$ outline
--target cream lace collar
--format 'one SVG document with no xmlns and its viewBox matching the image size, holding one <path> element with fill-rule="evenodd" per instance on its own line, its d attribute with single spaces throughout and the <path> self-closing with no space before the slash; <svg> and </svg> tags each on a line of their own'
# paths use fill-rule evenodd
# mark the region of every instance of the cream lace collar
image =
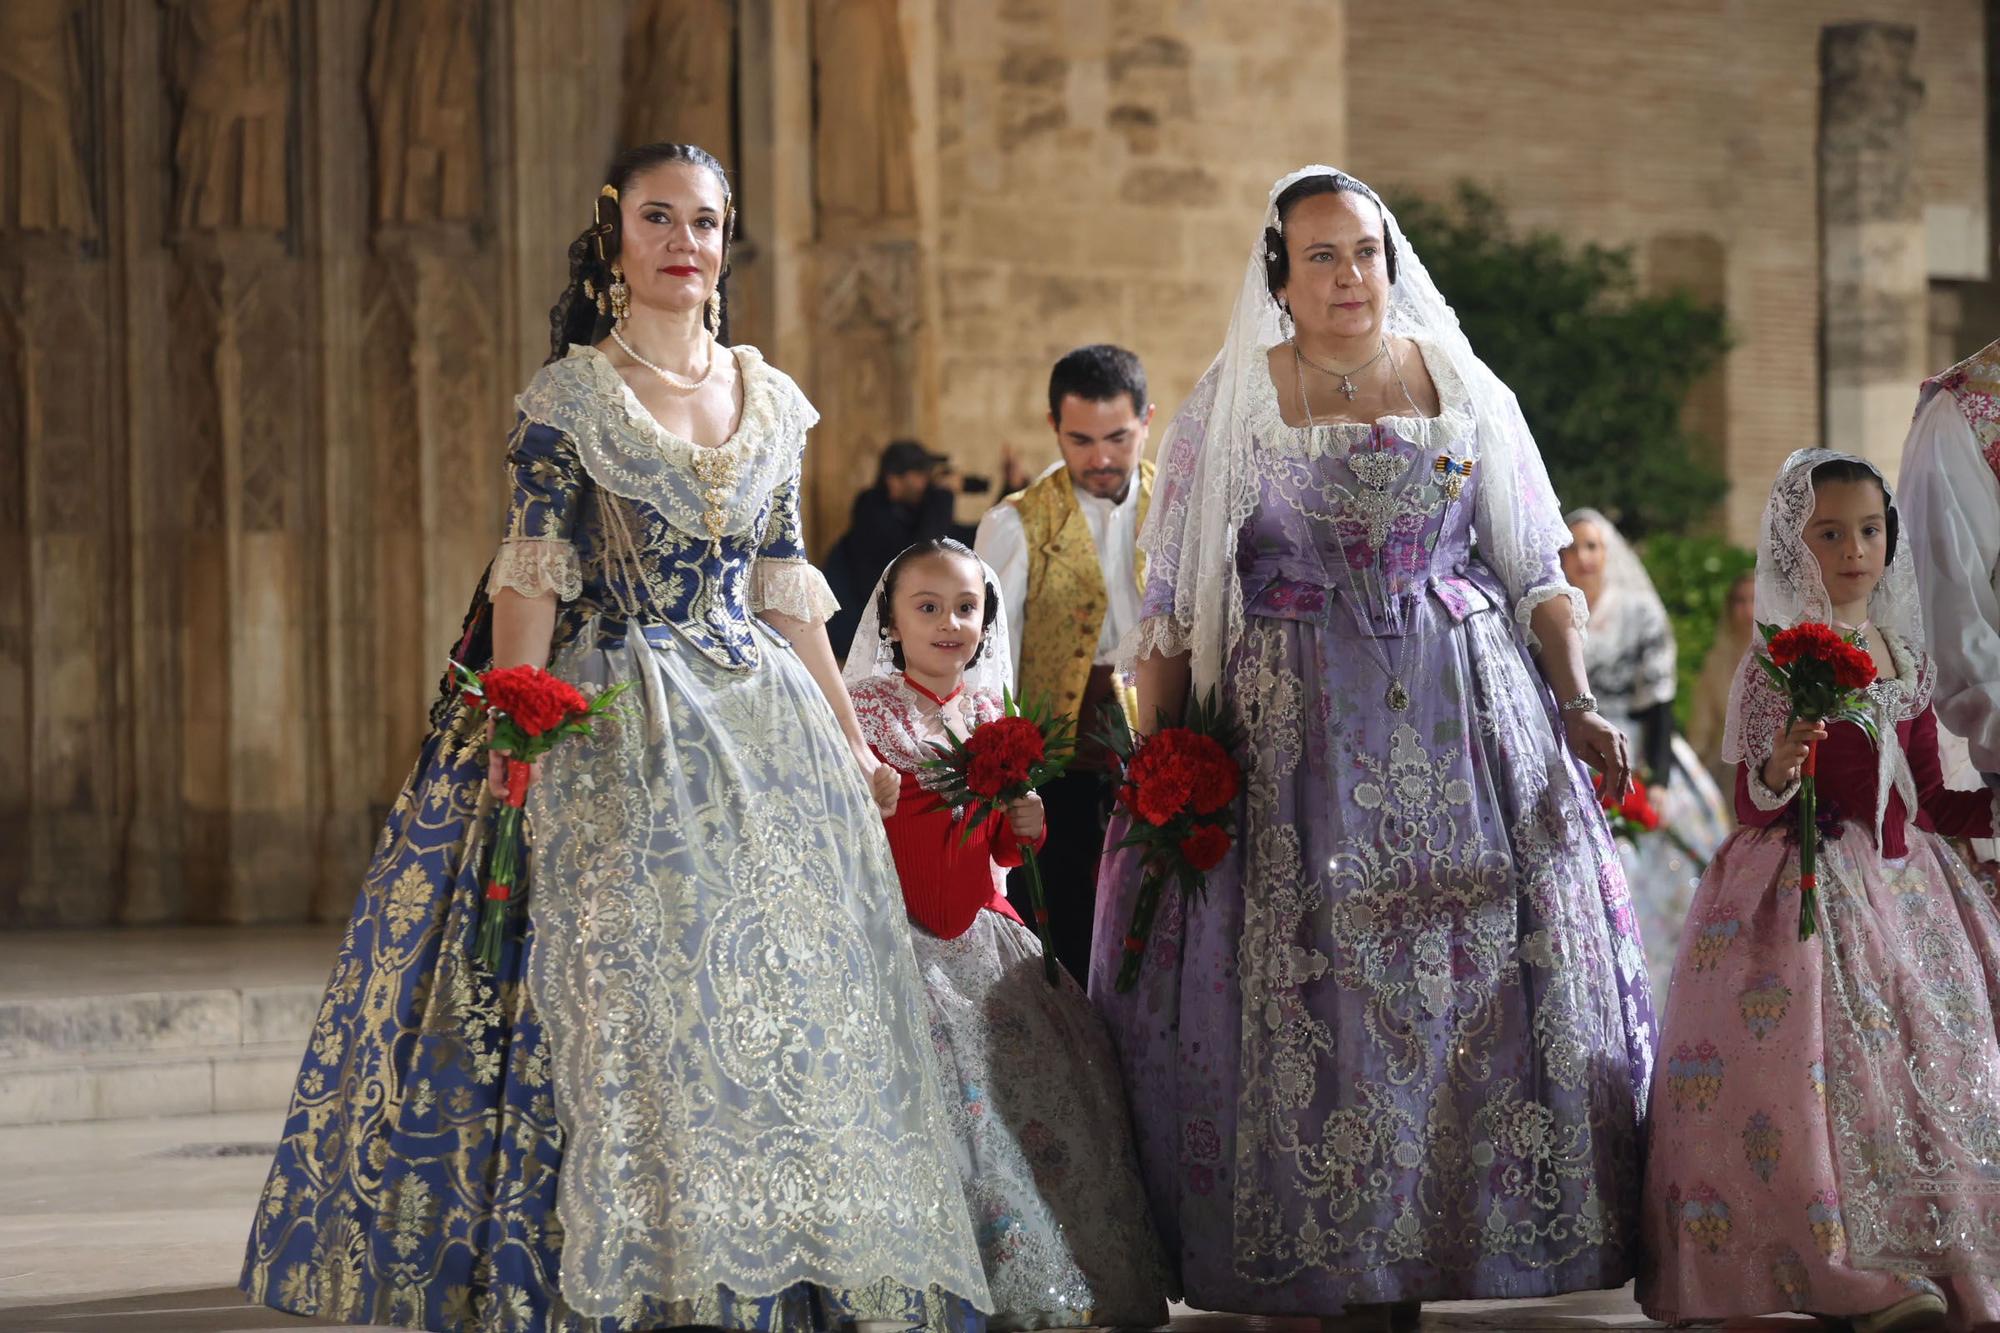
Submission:
<svg viewBox="0 0 2000 1333">
<path fill-rule="evenodd" d="M 695 536 L 709 537 L 706 514 L 720 512 L 723 532 L 742 532 L 755 520 L 766 498 L 798 467 L 806 431 L 818 420 L 817 414 L 789 376 L 769 365 L 754 346 L 732 347 L 743 383 L 743 403 L 739 421 L 727 441 L 709 449 L 662 428 L 601 351 L 575 344 L 564 359 L 542 367 L 516 402 L 523 417 L 558 430 L 571 441 L 591 479 L 602 489 L 657 508 L 674 526 Z"/>
</svg>

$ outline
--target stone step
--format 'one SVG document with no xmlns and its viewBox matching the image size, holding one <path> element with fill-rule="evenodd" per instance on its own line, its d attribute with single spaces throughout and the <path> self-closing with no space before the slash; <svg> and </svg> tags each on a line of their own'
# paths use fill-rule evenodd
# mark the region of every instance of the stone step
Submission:
<svg viewBox="0 0 2000 1333">
<path fill-rule="evenodd" d="M 5 1077 L 17 1062 L 93 1056 L 143 1054 L 285 1042 L 301 1050 L 322 999 L 323 982 L 317 978 L 300 984 L 101 993 L 0 996 L 0 1077 Z"/>
<path fill-rule="evenodd" d="M 306 1048 L 303 1029 L 295 1039 L 204 1046 L 188 1045 L 141 1052 L 85 1053 L 0 1062 L 0 1126 L 9 1126 L 285 1109 Z"/>
</svg>

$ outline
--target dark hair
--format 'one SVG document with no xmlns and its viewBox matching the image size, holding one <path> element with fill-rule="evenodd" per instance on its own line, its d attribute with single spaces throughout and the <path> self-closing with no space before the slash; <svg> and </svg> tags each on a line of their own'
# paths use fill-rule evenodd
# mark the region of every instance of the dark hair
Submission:
<svg viewBox="0 0 2000 1333">
<path fill-rule="evenodd" d="M 885 483 L 889 477 L 919 471 L 928 473 L 943 459 L 930 451 L 919 441 L 911 439 L 899 439 L 890 442 L 883 450 L 878 462 L 877 485 Z"/>
<path fill-rule="evenodd" d="M 563 359 L 571 344 L 594 344 L 608 335 L 613 321 L 608 313 L 599 311 L 596 299 L 612 285 L 611 264 L 619 257 L 622 237 L 621 209 L 617 199 L 601 193 L 593 204 L 593 223 L 569 245 L 569 282 L 551 309 L 551 363 Z M 724 196 L 723 259 L 717 280 L 718 293 L 729 273 L 729 248 L 734 228 L 733 190 L 723 165 L 707 150 L 693 144 L 656 143 L 626 149 L 613 160 L 605 175 L 609 185 L 622 196 L 635 176 L 671 162 L 706 167 L 722 185 Z M 726 341 L 726 303 L 710 330 L 719 341 Z M 711 324 L 708 312 L 703 313 L 704 326 Z"/>
<path fill-rule="evenodd" d="M 1386 227 L 1386 211 L 1373 191 L 1363 182 L 1343 174 L 1324 174 L 1304 178 L 1292 184 L 1276 200 L 1276 212 L 1281 228 L 1297 204 L 1308 198 L 1323 194 L 1352 193 L 1374 202 L 1385 217 L 1383 240 L 1388 279 L 1392 286 L 1397 280 L 1398 258 L 1393 238 Z M 1289 280 L 1289 254 L 1280 228 L 1267 227 L 1265 231 L 1265 265 L 1268 290 L 1274 300 Z"/>
<path fill-rule="evenodd" d="M 1812 469 L 1810 480 L 1815 492 L 1822 483 L 1867 483 L 1875 485 L 1883 495 L 1887 535 L 1885 565 L 1894 559 L 1898 541 L 1899 523 L 1897 512 L 1888 489 L 1881 476 L 1874 468 L 1857 459 L 1837 458 L 1820 463 Z"/>
<path fill-rule="evenodd" d="M 974 551 L 958 540 L 946 536 L 919 541 L 909 546 L 892 559 L 884 574 L 877 609 L 879 637 L 890 643 L 893 663 L 898 670 L 907 669 L 901 644 L 889 637 L 894 623 L 892 606 L 895 584 L 905 565 L 917 559 L 940 555 L 959 557 L 972 561 L 977 568 L 984 569 Z M 976 664 L 988 648 L 987 633 L 999 612 L 999 592 L 990 580 L 985 580 L 981 640 L 965 666 Z"/>
<path fill-rule="evenodd" d="M 1051 417 L 1059 424 L 1061 400 L 1071 394 L 1091 403 L 1107 401 L 1129 394 L 1136 413 L 1143 414 L 1148 404 L 1146 376 L 1139 358 L 1129 350 L 1110 344 L 1093 344 L 1074 349 L 1057 361 L 1051 373 L 1049 385 L 1049 409 Z"/>
</svg>

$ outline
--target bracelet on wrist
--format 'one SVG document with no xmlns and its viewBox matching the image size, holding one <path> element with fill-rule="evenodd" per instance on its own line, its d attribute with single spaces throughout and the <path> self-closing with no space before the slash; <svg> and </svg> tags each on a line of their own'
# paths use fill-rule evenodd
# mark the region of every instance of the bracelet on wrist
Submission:
<svg viewBox="0 0 2000 1333">
<path fill-rule="evenodd" d="M 1559 711 L 1563 713 L 1594 713 L 1598 711 L 1597 701 L 1592 694 L 1585 692 L 1559 704 Z"/>
</svg>

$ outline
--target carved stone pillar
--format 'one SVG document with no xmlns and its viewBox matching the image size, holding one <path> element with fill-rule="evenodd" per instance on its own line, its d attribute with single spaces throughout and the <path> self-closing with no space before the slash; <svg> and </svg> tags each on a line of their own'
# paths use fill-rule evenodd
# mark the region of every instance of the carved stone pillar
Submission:
<svg viewBox="0 0 2000 1333">
<path fill-rule="evenodd" d="M 367 417 L 365 439 L 374 531 L 369 603 L 374 642 L 372 726 L 381 763 L 370 783 L 371 798 L 386 805 L 404 780 L 442 669 L 481 571 L 495 550 L 505 506 L 504 430 L 492 261 L 462 230 L 435 229 L 378 239 L 378 253 L 370 264 L 363 328 L 363 388 Z"/>
<path fill-rule="evenodd" d="M 503 401 L 499 387 L 499 269 L 488 233 L 469 225 L 492 200 L 485 94 L 489 64 L 485 7 L 476 0 L 440 0 L 426 5 L 377 0 L 368 37 L 367 63 L 375 228 L 364 275 L 361 335 L 362 450 L 372 505 L 370 605 L 374 691 L 368 721 L 380 761 L 368 785 L 373 801 L 386 805 L 400 788 L 469 596 L 493 551 L 502 513 Z"/>
<path fill-rule="evenodd" d="M 1819 164 L 1824 348 L 1823 437 L 1828 446 L 1870 458 L 1894 475 L 1917 385 L 1926 372 L 1928 286 L 1921 188 L 1915 171 L 1915 129 L 1924 89 L 1913 73 L 1916 28 L 1878 21 L 1830 25 L 1822 30 Z"/>
<path fill-rule="evenodd" d="M 12 830 L 0 838 L 19 857 L 16 911 L 23 920 L 64 925 L 110 919 L 120 905 L 120 728 L 118 667 L 121 509 L 112 423 L 114 399 L 106 265 L 14 236 L 7 241 L 10 262 L 0 266 L 0 344 L 0 487 L 7 512 L 0 515 L 0 544 L 10 571 L 0 596 L 0 728 L 23 743 L 0 780 L 0 825 Z"/>
<path fill-rule="evenodd" d="M 855 492 L 874 480 L 875 460 L 887 440 L 900 435 L 928 436 L 935 421 L 935 393 L 926 330 L 936 326 L 930 258 L 936 245 L 935 146 L 919 135 L 916 102 L 935 82 L 931 6 L 894 0 L 816 0 L 812 11 L 815 97 L 814 186 L 817 239 L 810 392 L 823 417 L 808 457 L 808 541 L 818 556 L 845 530 Z"/>
<path fill-rule="evenodd" d="M 179 250 L 168 357 L 180 413 L 179 640 L 188 912 L 196 920 L 247 921 L 298 915 L 317 860 L 311 782 L 318 740 L 309 722 L 319 624 L 314 613 L 319 526 L 310 491 L 313 397 L 305 335 L 306 271 L 272 236 L 184 237 Z"/>
<path fill-rule="evenodd" d="M 308 904 L 318 858 L 315 782 L 323 739 L 313 724 L 321 633 L 318 566 L 324 529 L 319 489 L 318 381 L 311 352 L 319 274 L 297 249 L 296 11 L 289 0 L 167 0 L 161 47 L 171 125 L 171 270 L 163 330 L 171 415 L 150 447 L 175 449 L 168 475 L 179 491 L 170 516 L 178 577 L 177 642 L 186 914 L 191 919 L 233 922 L 298 917 Z"/>
<path fill-rule="evenodd" d="M 736 157 L 736 0 L 630 0 L 623 57 L 623 110 L 620 148 L 660 141 L 691 143 L 702 146 L 732 168 Z"/>
<path fill-rule="evenodd" d="M 101 12 L 81 0 L 26 0 L 0 8 L 0 565 L 9 572 L 0 578 L 0 734 L 15 738 L 16 752 L 0 770 L 0 840 L 11 863 L 0 877 L 0 919 L 37 924 L 86 923 L 114 918 L 122 900 L 120 826 L 129 747 L 120 717 L 124 516 L 116 419 L 119 396 L 118 306 L 102 251 Z"/>
</svg>

